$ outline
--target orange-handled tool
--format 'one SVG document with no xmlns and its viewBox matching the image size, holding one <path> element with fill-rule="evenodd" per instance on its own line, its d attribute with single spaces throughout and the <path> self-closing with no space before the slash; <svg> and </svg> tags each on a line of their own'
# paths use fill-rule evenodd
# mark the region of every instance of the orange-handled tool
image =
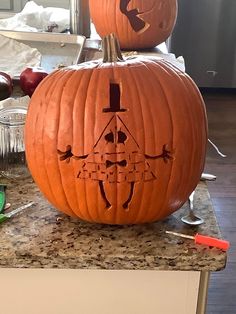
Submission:
<svg viewBox="0 0 236 314">
<path fill-rule="evenodd" d="M 195 244 L 201 244 L 219 248 L 225 251 L 229 249 L 230 245 L 229 241 L 219 239 L 212 237 L 201 235 L 197 233 L 195 236 L 185 235 L 187 234 L 178 233 L 170 231 L 166 231 L 166 233 L 181 237 L 191 239 L 195 241 Z"/>
</svg>

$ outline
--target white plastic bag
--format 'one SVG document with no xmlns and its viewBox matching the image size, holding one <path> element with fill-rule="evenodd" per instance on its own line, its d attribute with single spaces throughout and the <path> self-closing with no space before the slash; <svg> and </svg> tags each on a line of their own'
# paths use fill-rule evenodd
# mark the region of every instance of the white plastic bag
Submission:
<svg viewBox="0 0 236 314">
<path fill-rule="evenodd" d="M 60 8 L 49 7 L 45 8 L 42 6 L 37 5 L 34 1 L 30 1 L 26 3 L 26 4 L 23 10 L 12 17 L 7 19 L 0 20 L 0 29 L 9 30 L 27 31 L 31 31 L 38 32 L 36 31 L 57 32 L 61 32 L 69 28 L 70 17 L 69 10 L 64 9 Z"/>
</svg>

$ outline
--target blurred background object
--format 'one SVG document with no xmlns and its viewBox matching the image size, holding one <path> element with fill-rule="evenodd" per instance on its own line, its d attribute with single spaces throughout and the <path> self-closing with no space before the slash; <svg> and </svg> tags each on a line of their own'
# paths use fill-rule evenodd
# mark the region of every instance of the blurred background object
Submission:
<svg viewBox="0 0 236 314">
<path fill-rule="evenodd" d="M 88 38 L 90 35 L 91 30 L 90 29 L 90 17 L 88 0 L 70 0 L 70 32 L 73 34 L 77 34 L 82 35 Z"/>
<path fill-rule="evenodd" d="M 236 88 L 236 0 L 179 0 L 179 11 L 176 26 L 172 35 L 168 42 L 168 46 L 169 50 L 178 56 L 183 56 L 186 64 L 186 71 L 195 81 L 199 87 Z"/>
<path fill-rule="evenodd" d="M 5 30 L 30 31 L 37 32 L 37 31 L 52 32 L 63 32 L 69 30 L 70 20 L 70 14 L 69 8 L 67 9 L 59 7 L 58 8 L 54 7 L 44 7 L 40 5 L 33 1 L 28 1 L 25 5 L 21 12 L 17 13 L 10 17 L 4 19 L 0 19 L 0 29 Z"/>
</svg>

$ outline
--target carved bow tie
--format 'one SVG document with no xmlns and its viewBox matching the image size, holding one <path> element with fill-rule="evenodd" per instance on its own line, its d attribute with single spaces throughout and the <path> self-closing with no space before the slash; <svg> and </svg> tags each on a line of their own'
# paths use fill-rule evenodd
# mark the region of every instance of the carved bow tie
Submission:
<svg viewBox="0 0 236 314">
<path fill-rule="evenodd" d="M 119 165 L 117 166 L 125 167 L 127 165 L 127 161 L 125 160 L 113 162 L 109 160 L 106 160 L 106 167 L 108 168 L 114 165 Z"/>
</svg>

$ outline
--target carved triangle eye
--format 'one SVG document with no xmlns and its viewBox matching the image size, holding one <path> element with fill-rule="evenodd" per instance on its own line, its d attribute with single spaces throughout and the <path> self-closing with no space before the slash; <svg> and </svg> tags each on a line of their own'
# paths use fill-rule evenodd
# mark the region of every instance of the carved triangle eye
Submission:
<svg viewBox="0 0 236 314">
<path fill-rule="evenodd" d="M 121 131 L 118 131 L 118 143 L 124 144 L 127 139 L 127 137 L 125 133 Z"/>
<path fill-rule="evenodd" d="M 113 132 L 111 132 L 105 135 L 105 140 L 110 143 L 114 143 L 114 136 Z"/>
</svg>

